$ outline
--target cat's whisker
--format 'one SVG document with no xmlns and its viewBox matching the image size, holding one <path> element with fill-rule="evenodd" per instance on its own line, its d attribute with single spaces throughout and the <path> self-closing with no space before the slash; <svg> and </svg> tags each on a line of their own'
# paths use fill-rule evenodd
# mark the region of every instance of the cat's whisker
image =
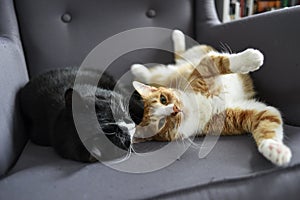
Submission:
<svg viewBox="0 0 300 200">
<path fill-rule="evenodd" d="M 129 159 L 132 153 L 130 150 L 129 148 L 129 150 L 125 156 L 125 157 L 122 158 L 117 160 L 111 161 L 109 162 L 112 164 L 117 164 L 125 161 Z"/>
<path fill-rule="evenodd" d="M 177 144 L 180 145 L 180 144 L 184 145 L 184 148 L 185 146 L 186 148 L 185 143 L 182 139 L 178 138 L 179 139 L 176 139 Z M 180 142 L 180 143 L 179 144 L 179 142 Z"/>
<path fill-rule="evenodd" d="M 183 139 L 179 138 L 175 140 L 177 145 L 178 145 L 182 144 L 178 142 L 182 140 Z"/>
<path fill-rule="evenodd" d="M 225 45 L 229 53 L 232 54 L 233 52 L 229 45 L 226 43 L 225 44 Z"/>
<path fill-rule="evenodd" d="M 184 148 L 186 148 L 190 146 L 190 145 L 185 138 L 181 138 L 180 141 L 181 139 L 183 146 L 184 144 Z"/>
<path fill-rule="evenodd" d="M 289 136 L 285 135 L 283 136 L 284 140 L 289 141 L 291 141 L 291 138 Z"/>
<path fill-rule="evenodd" d="M 190 138 L 187 138 L 187 140 L 191 143 L 191 147 L 195 149 L 201 148 L 200 147 L 201 145 L 195 142 Z"/>
<path fill-rule="evenodd" d="M 220 49 L 221 47 L 222 52 L 226 52 L 226 50 L 225 46 L 223 42 L 219 41 Z"/>
<path fill-rule="evenodd" d="M 180 81 L 179 77 L 176 77 L 176 84 L 175 88 L 178 89 L 180 89 Z"/>
<path fill-rule="evenodd" d="M 136 152 L 132 144 L 132 149 L 131 149 L 134 154 L 138 156 L 145 156 L 144 153 L 140 153 Z"/>
<path fill-rule="evenodd" d="M 227 43 L 224 43 L 220 41 L 219 43 L 223 53 L 228 53 L 232 54 L 232 50 L 231 49 Z"/>
</svg>

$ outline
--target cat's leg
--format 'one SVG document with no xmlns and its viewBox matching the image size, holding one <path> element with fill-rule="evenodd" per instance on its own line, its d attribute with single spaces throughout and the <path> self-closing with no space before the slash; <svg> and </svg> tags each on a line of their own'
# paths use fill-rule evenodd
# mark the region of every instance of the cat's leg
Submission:
<svg viewBox="0 0 300 200">
<path fill-rule="evenodd" d="M 172 37 L 174 49 L 174 53 L 175 61 L 177 65 L 184 63 L 190 63 L 194 65 L 198 64 L 203 57 L 204 56 L 208 53 L 212 51 L 216 51 L 211 46 L 205 45 L 196 45 L 188 49 L 186 49 L 185 36 L 180 30 L 174 30 L 172 34 Z"/>
<path fill-rule="evenodd" d="M 257 122 L 257 126 L 253 128 L 252 134 L 257 144 L 259 152 L 265 156 L 268 159 L 275 164 L 279 165 L 279 166 L 288 164 L 292 156 L 290 148 L 286 146 L 283 142 L 283 124 L 280 112 L 274 107 L 268 106 L 266 110 L 260 112 L 259 118 Z"/>
<path fill-rule="evenodd" d="M 136 64 L 131 66 L 131 71 L 137 81 L 144 83 L 153 85 L 158 86 L 162 86 L 174 88 L 185 88 L 188 83 L 188 81 L 187 83 L 188 78 L 193 71 L 194 69 L 193 65 L 188 64 L 178 66 L 174 65 L 159 65 L 154 67 L 148 68 L 147 67 L 140 64 Z"/>
<path fill-rule="evenodd" d="M 133 75 L 135 80 L 141 82 L 146 83 L 144 84 L 149 84 L 150 81 L 152 76 L 151 77 L 151 73 L 149 69 L 145 66 L 141 64 L 133 64 L 131 67 L 131 72 Z"/>
<path fill-rule="evenodd" d="M 175 62 L 177 63 L 181 58 L 181 54 L 183 54 L 184 53 L 186 49 L 185 38 L 184 33 L 179 30 L 174 30 L 172 34 L 172 38 L 174 51 Z"/>
<path fill-rule="evenodd" d="M 264 59 L 264 55 L 258 50 L 252 49 L 248 49 L 244 51 L 236 54 L 231 54 L 215 52 L 214 51 L 210 52 L 201 60 L 199 64 L 196 68 L 197 72 L 204 78 L 216 76 L 224 74 L 237 73 L 243 73 L 241 74 L 248 73 L 254 71 L 258 69 L 262 66 Z"/>
<path fill-rule="evenodd" d="M 283 124 L 280 112 L 275 108 L 270 106 L 266 106 L 265 104 L 253 101 L 246 101 L 238 105 L 236 105 L 226 109 L 224 113 L 217 115 L 212 118 L 211 122 L 207 124 L 205 133 L 208 134 L 213 134 L 213 133 L 221 130 L 223 135 L 242 134 L 240 133 L 251 132 L 256 143 L 259 151 L 262 155 L 273 163 L 279 166 L 285 165 L 289 163 L 292 155 L 290 149 L 283 142 Z"/>
<path fill-rule="evenodd" d="M 169 65 L 164 65 L 153 67 L 152 66 L 151 70 L 149 69 L 145 66 L 141 64 L 133 64 L 131 67 L 131 71 L 135 78 L 135 80 L 148 84 L 154 81 L 159 81 L 154 77 L 159 77 L 159 74 L 164 75 L 165 79 L 168 79 L 168 75 L 171 73 L 166 74 L 165 71 L 171 72 L 175 71 L 175 68 L 173 69 L 167 66 Z M 172 37 L 174 52 L 175 61 L 177 64 L 177 61 L 181 60 L 181 56 L 180 55 L 184 53 L 186 49 L 185 42 L 185 37 L 183 33 L 179 30 L 174 30 L 172 33 Z M 166 82 L 161 80 L 158 82 Z"/>
</svg>

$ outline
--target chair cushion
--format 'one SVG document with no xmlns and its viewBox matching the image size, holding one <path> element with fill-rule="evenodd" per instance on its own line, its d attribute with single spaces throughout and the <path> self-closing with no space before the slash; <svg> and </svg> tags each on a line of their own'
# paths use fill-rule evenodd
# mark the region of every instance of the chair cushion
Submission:
<svg viewBox="0 0 300 200">
<path fill-rule="evenodd" d="M 285 143 L 292 148 L 293 156 L 290 166 L 283 168 L 277 167 L 273 165 L 258 153 L 253 140 L 250 135 L 220 137 L 215 147 L 205 159 L 198 159 L 198 150 L 190 148 L 181 156 L 181 158 L 170 165 L 160 170 L 148 173 L 134 174 L 117 171 L 106 166 L 100 163 L 92 164 L 85 164 L 62 159 L 54 153 L 53 149 L 49 147 L 43 147 L 28 143 L 21 157 L 16 165 L 9 174 L 0 183 L 0 199 L 8 199 L 12 200 L 21 198 L 25 200 L 40 199 L 93 199 L 97 198 L 106 199 L 137 199 L 154 197 L 177 192 L 183 193 L 186 191 L 189 197 L 208 198 L 199 194 L 207 195 L 207 193 L 194 193 L 190 190 L 209 184 L 209 188 L 213 188 L 215 184 L 220 190 L 211 190 L 212 195 L 219 196 L 218 191 L 226 190 L 229 200 L 230 194 L 227 190 L 229 186 L 225 183 L 232 183 L 232 180 L 240 180 L 242 185 L 245 178 L 271 173 L 279 174 L 284 170 L 288 169 L 300 163 L 300 127 L 285 126 L 286 138 Z M 263 185 L 262 189 L 254 192 L 243 190 L 243 196 L 248 192 L 253 196 L 258 196 L 266 192 Z M 159 142 L 152 142 L 150 146 L 160 146 Z M 257 183 L 262 185 L 266 184 L 263 179 Z M 285 187 L 275 189 L 282 191 Z M 202 140 L 204 138 L 197 138 L 196 141 Z M 291 180 L 290 185 L 296 184 Z M 246 180 L 245 184 L 250 184 Z"/>
</svg>

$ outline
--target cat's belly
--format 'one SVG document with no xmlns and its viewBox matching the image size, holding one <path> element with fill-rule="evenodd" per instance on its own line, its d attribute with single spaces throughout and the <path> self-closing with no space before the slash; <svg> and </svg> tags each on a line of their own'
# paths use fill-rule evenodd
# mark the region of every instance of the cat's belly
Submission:
<svg viewBox="0 0 300 200">
<path fill-rule="evenodd" d="M 221 80 L 224 88 L 224 100 L 227 102 L 237 101 L 247 99 L 247 95 L 244 90 L 242 80 L 240 79 L 238 74 L 227 74 L 229 75 L 225 75 L 221 76 Z"/>
</svg>

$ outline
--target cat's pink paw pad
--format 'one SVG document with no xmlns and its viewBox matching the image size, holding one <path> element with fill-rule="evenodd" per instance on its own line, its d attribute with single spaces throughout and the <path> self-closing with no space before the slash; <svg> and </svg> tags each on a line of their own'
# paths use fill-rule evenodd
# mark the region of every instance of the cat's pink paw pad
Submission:
<svg viewBox="0 0 300 200">
<path fill-rule="evenodd" d="M 269 160 L 273 163 L 279 166 L 282 166 L 287 164 L 290 162 L 292 155 L 291 150 L 285 145 L 281 142 L 276 141 L 271 139 L 264 139 L 260 144 L 258 148 L 260 153 L 261 153 Z"/>
</svg>

